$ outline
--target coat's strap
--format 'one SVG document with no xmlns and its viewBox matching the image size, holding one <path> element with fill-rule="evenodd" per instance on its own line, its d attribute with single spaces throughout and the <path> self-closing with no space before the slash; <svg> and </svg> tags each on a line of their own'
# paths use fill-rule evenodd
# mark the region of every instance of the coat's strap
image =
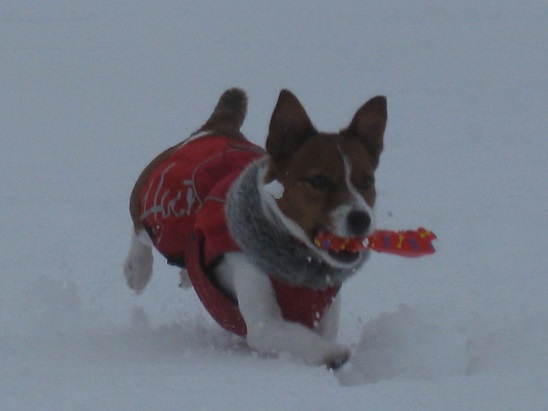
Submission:
<svg viewBox="0 0 548 411">
<path fill-rule="evenodd" d="M 244 337 L 247 333 L 247 328 L 244 320 L 236 303 L 220 290 L 211 280 L 204 270 L 203 263 L 202 241 L 194 233 L 185 247 L 185 260 L 190 280 L 199 298 L 206 309 L 210 314 L 222 327 L 231 332 Z"/>
</svg>

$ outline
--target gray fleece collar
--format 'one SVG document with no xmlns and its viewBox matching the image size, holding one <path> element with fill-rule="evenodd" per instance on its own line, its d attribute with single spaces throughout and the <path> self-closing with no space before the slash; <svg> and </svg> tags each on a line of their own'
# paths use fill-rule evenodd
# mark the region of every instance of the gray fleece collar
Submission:
<svg viewBox="0 0 548 411">
<path fill-rule="evenodd" d="M 267 206 L 263 206 L 259 189 L 259 172 L 265 168 L 268 158 L 263 158 L 248 166 L 233 184 L 228 193 L 226 207 L 226 214 L 229 231 L 236 242 L 252 261 L 268 274 L 289 285 L 320 289 L 335 286 L 340 286 L 342 282 L 356 271 L 359 267 L 344 268 L 332 267 L 291 235 L 273 211 Z"/>
</svg>

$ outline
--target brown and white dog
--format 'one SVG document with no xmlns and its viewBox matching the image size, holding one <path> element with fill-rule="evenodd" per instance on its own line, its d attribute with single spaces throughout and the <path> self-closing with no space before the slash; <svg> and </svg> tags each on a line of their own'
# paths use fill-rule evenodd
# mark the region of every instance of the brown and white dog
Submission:
<svg viewBox="0 0 548 411">
<path fill-rule="evenodd" d="M 340 305 L 339 289 L 343 281 L 357 270 L 368 257 L 367 251 L 330 250 L 321 248 L 315 240 L 319 231 L 343 238 L 367 237 L 374 229 L 373 208 L 376 196 L 374 175 L 383 146 L 383 136 L 387 119 L 386 98 L 379 96 L 370 99 L 356 112 L 348 127 L 337 133 L 317 132 L 300 102 L 290 91 L 282 90 L 272 116 L 265 152 L 245 139 L 240 130 L 247 108 L 247 97 L 241 89 L 229 89 L 222 95 L 212 115 L 200 129 L 186 140 L 162 153 L 145 168 L 134 187 L 130 201 L 130 211 L 134 225 L 134 235 L 124 269 L 128 285 L 140 293 L 149 281 L 152 271 L 152 246 L 156 247 L 171 263 L 182 268 L 181 277 L 183 283 L 191 284 L 210 313 L 223 327 L 246 338 L 249 346 L 262 353 L 286 352 L 309 363 L 336 368 L 345 363 L 350 355 L 349 349 L 336 343 Z"/>
</svg>

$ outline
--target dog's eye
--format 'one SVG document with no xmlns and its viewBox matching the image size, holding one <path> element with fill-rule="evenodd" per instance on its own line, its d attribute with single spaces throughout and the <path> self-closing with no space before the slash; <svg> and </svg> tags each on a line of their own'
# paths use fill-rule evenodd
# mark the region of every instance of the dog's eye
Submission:
<svg viewBox="0 0 548 411">
<path fill-rule="evenodd" d="M 370 189 L 374 184 L 374 177 L 370 176 L 366 176 L 358 183 L 357 187 L 359 191 L 366 191 Z"/>
<path fill-rule="evenodd" d="M 326 191 L 332 188 L 333 184 L 331 180 L 326 175 L 320 174 L 315 176 L 314 176 L 307 179 L 308 184 L 313 188 L 317 190 Z"/>
</svg>

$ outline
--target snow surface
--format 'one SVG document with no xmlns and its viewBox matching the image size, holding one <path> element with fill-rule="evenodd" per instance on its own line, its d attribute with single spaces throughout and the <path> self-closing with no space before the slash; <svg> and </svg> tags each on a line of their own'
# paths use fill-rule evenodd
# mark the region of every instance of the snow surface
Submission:
<svg viewBox="0 0 548 411">
<path fill-rule="evenodd" d="M 547 254 L 548 4 L 543 0 L 370 2 L 360 1 L 164 1 L 2 0 L 0 12 L 0 410 L 516 410 L 548 410 L 548 261 Z M 126 202 L 136 176 L 156 153 L 192 133 L 208 116 L 221 92 L 234 85 L 247 89 L 251 106 L 243 132 L 262 145 L 279 89 L 290 88 L 301 100 L 318 128 L 329 131 L 345 127 L 356 109 L 368 98 L 380 93 L 388 96 L 389 116 L 385 150 L 377 176 L 379 226 L 394 229 L 427 227 L 437 232 L 437 255 L 413 260 L 378 254 L 344 288 L 340 341 L 353 347 L 350 364 L 337 373 L 305 366 L 286 357 L 266 359 L 251 352 L 240 340 L 224 332 L 207 315 L 192 292 L 179 290 L 177 272 L 157 257 L 153 281 L 139 298 L 125 286 L 121 267 L 129 244 L 130 223 Z"/>
</svg>

